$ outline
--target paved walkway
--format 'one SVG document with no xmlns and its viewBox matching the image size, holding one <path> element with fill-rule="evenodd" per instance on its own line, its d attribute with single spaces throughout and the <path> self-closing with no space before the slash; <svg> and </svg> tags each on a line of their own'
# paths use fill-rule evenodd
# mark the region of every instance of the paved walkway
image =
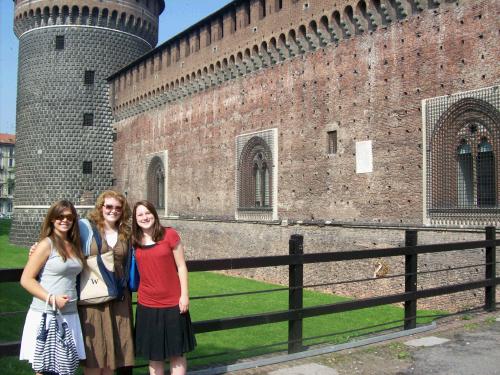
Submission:
<svg viewBox="0 0 500 375">
<path fill-rule="evenodd" d="M 364 375 L 500 375 L 500 313 L 479 313 L 466 320 L 461 317 L 438 322 L 437 327 L 433 330 L 355 349 L 341 351 L 293 361 L 250 369 L 230 372 L 227 374 L 242 375 L 351 375 L 359 374 Z"/>
</svg>

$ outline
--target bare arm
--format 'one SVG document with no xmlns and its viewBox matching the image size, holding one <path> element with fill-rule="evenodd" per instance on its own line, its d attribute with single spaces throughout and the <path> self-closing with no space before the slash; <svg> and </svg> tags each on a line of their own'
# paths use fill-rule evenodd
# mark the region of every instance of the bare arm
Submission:
<svg viewBox="0 0 500 375">
<path fill-rule="evenodd" d="M 187 312 L 189 308 L 189 303 L 188 280 L 188 271 L 185 260 L 184 254 L 184 250 L 183 246 L 180 242 L 173 251 L 175 262 L 178 270 L 178 274 L 180 282 L 181 292 L 181 296 L 179 302 L 179 306 L 181 313 Z"/>
<path fill-rule="evenodd" d="M 38 243 L 36 247 L 29 257 L 26 265 L 23 271 L 20 282 L 23 288 L 35 297 L 43 301 L 46 301 L 49 291 L 46 291 L 40 284 L 37 279 L 38 274 L 45 264 L 51 252 L 51 245 L 48 239 L 45 239 Z M 58 295 L 54 297 L 56 305 L 59 309 L 63 308 L 68 300 L 68 296 L 64 295 Z"/>
</svg>

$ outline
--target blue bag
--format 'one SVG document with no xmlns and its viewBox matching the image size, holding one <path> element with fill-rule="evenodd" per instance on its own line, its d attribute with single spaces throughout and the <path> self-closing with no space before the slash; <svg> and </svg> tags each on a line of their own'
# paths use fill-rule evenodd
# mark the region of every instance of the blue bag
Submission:
<svg viewBox="0 0 500 375">
<path fill-rule="evenodd" d="M 135 249 L 133 246 L 131 249 L 131 256 L 129 272 L 128 279 L 128 284 L 130 291 L 135 292 L 138 290 L 140 279 L 140 277 L 137 265 L 136 258 Z"/>
</svg>

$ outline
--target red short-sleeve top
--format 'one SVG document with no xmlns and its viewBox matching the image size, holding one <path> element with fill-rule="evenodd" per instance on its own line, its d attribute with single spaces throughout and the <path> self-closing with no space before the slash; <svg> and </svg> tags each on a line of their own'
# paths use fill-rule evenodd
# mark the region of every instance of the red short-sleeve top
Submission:
<svg viewBox="0 0 500 375">
<path fill-rule="evenodd" d="M 173 228 L 165 228 L 163 239 L 154 244 L 136 248 L 136 257 L 140 278 L 140 282 L 138 292 L 138 303 L 144 306 L 157 308 L 168 307 L 173 307 L 178 305 L 181 293 L 180 282 L 174 257 L 172 253 L 181 240 L 178 234 Z"/>
</svg>

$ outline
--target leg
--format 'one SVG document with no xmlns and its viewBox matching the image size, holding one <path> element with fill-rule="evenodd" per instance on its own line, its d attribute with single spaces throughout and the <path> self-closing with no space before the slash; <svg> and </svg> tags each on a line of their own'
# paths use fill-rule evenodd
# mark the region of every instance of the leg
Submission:
<svg viewBox="0 0 500 375">
<path fill-rule="evenodd" d="M 187 361 L 185 356 L 178 356 L 176 357 L 171 357 L 170 360 L 170 369 L 171 375 L 185 375 L 187 370 Z"/>
<path fill-rule="evenodd" d="M 164 375 L 164 361 L 151 361 L 150 359 L 149 364 L 149 371 L 150 375 Z"/>
</svg>

